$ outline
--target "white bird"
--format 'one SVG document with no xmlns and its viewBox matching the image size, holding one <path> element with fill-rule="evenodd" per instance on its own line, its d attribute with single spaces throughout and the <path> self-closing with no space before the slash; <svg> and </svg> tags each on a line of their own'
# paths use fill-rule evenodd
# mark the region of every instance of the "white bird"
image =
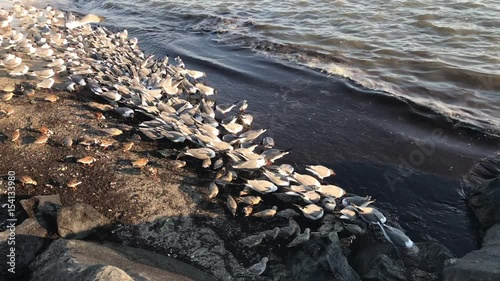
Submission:
<svg viewBox="0 0 500 281">
<path fill-rule="evenodd" d="M 212 88 L 207 86 L 200 83 L 197 83 L 195 86 L 201 93 L 207 96 L 216 94 L 215 93 L 215 90 Z"/>
<path fill-rule="evenodd" d="M 82 26 L 86 24 L 93 23 L 103 22 L 105 19 L 104 17 L 91 14 L 89 14 L 78 20 L 70 21 L 66 22 L 66 28 L 71 29 L 73 29 Z"/>
<path fill-rule="evenodd" d="M 371 200 L 371 196 L 362 197 L 356 195 L 354 196 L 347 197 L 342 200 L 342 205 L 345 207 L 347 207 L 351 205 L 354 205 L 362 207 L 366 207 L 370 204 L 374 202 L 375 202 L 375 200 Z"/>
<path fill-rule="evenodd" d="M 190 70 L 186 69 L 185 72 L 188 75 L 194 79 L 198 79 L 202 77 L 205 77 L 206 75 L 206 73 L 204 72 L 194 70 Z"/>
<path fill-rule="evenodd" d="M 54 76 L 55 73 L 53 69 L 49 68 L 51 69 L 46 69 L 37 71 L 33 71 L 29 74 L 32 76 L 39 77 L 43 79 L 46 79 L 51 77 Z"/>
<path fill-rule="evenodd" d="M 259 233 L 259 234 L 249 236 L 238 241 L 240 243 L 247 247 L 251 248 L 256 246 L 262 243 L 263 239 L 267 236 L 263 233 Z"/>
<path fill-rule="evenodd" d="M 238 138 L 240 142 L 250 142 L 256 139 L 265 132 L 266 132 L 266 129 L 259 129 L 257 130 L 250 130 L 246 132 L 239 135 Z"/>
<path fill-rule="evenodd" d="M 278 207 L 276 206 L 274 206 L 270 209 L 266 209 L 262 211 L 251 214 L 253 215 L 251 216 L 263 218 L 273 217 L 277 212 Z"/>
<path fill-rule="evenodd" d="M 250 160 L 246 161 L 235 164 L 232 167 L 235 169 L 254 170 L 258 169 L 266 165 L 266 160 L 263 158 L 258 158 L 260 159 Z"/>
<path fill-rule="evenodd" d="M 22 76 L 26 74 L 29 70 L 29 67 L 26 65 L 21 65 L 19 66 L 10 72 L 9 71 L 9 75 L 14 76 Z"/>
<path fill-rule="evenodd" d="M 249 180 L 248 182 L 247 180 L 247 185 L 253 190 L 258 192 L 262 194 L 266 194 L 269 193 L 274 192 L 278 189 L 276 185 L 275 185 L 271 182 L 264 180 Z"/>
<path fill-rule="evenodd" d="M 22 62 L 22 58 L 14 56 L 15 57 L 12 57 L 8 56 L 7 58 L 2 61 L 0 61 L 0 65 L 2 65 L 8 68 L 15 68 L 19 66 Z"/>
<path fill-rule="evenodd" d="M 133 118 L 134 114 L 134 110 L 130 108 L 126 107 L 116 107 L 115 110 L 117 113 L 126 118 Z"/>
<path fill-rule="evenodd" d="M 37 88 L 41 88 L 50 89 L 53 85 L 55 81 L 53 78 L 50 78 L 46 79 L 40 82 L 36 85 Z"/>
<path fill-rule="evenodd" d="M 386 217 L 378 210 L 376 208 L 370 207 L 363 207 L 353 206 L 355 210 L 362 219 L 369 223 L 374 224 L 378 224 L 379 222 L 384 223 L 387 221 Z"/>
<path fill-rule="evenodd" d="M 357 219 L 358 215 L 358 214 L 354 208 L 354 206 L 348 206 L 344 208 L 339 212 L 343 215 L 340 216 L 340 219 L 345 219 L 353 221 Z"/>
<path fill-rule="evenodd" d="M 324 208 L 330 211 L 334 211 L 336 206 L 336 202 L 334 198 L 330 197 L 326 197 L 322 200 L 322 204 Z"/>
<path fill-rule="evenodd" d="M 313 186 L 317 187 L 321 186 L 321 183 L 315 178 L 309 175 L 301 174 L 295 172 L 293 175 L 293 176 L 300 184 L 308 186 Z"/>
<path fill-rule="evenodd" d="M 324 196 L 332 197 L 335 198 L 339 198 L 345 195 L 346 194 L 345 190 L 337 186 L 333 185 L 321 185 L 317 187 L 313 187 L 314 190 Z"/>
<path fill-rule="evenodd" d="M 266 269 L 266 263 L 268 262 L 268 258 L 266 257 L 264 257 L 260 262 L 253 265 L 246 270 L 246 274 L 250 275 L 251 276 L 258 276 L 262 274 Z"/>
<path fill-rule="evenodd" d="M 236 120 L 235 118 L 234 120 L 227 124 L 221 124 L 222 128 L 223 126 L 225 130 L 232 134 L 236 134 L 242 131 L 243 130 L 243 126 L 242 125 L 235 122 Z"/>
<path fill-rule="evenodd" d="M 271 181 L 275 184 L 275 185 L 285 187 L 283 186 L 288 186 L 290 185 L 290 181 L 289 178 L 278 173 L 275 173 L 266 169 L 264 169 L 263 174 Z"/>
<path fill-rule="evenodd" d="M 324 209 L 319 206 L 315 204 L 310 204 L 303 207 L 298 205 L 294 205 L 296 206 L 302 211 L 305 217 L 310 219 L 313 220 L 317 220 L 323 217 L 324 213 Z"/>
<path fill-rule="evenodd" d="M 292 150 L 290 149 L 285 150 L 275 149 L 271 148 L 264 151 L 261 155 L 267 159 L 269 163 L 270 162 L 272 163 L 275 161 L 283 157 L 288 154 Z"/>
<path fill-rule="evenodd" d="M 383 224 L 379 222 L 378 224 L 382 231 L 384 236 L 388 241 L 396 246 L 406 248 L 411 248 L 415 245 L 411 239 L 404 233 L 400 230 L 396 228 L 386 225 Z"/>
<path fill-rule="evenodd" d="M 231 104 L 217 104 L 215 107 L 216 110 L 221 113 L 225 115 L 227 113 L 231 111 L 238 103 L 239 102 L 235 102 Z"/>
<path fill-rule="evenodd" d="M 185 156 L 183 155 L 191 156 L 198 159 L 203 160 L 213 158 L 217 155 L 216 154 L 212 149 L 208 148 L 195 148 L 193 149 L 189 149 L 184 152 L 180 153 L 178 157 Z"/>
<path fill-rule="evenodd" d="M 320 179 L 323 179 L 327 177 L 334 176 L 336 175 L 334 171 L 333 170 L 328 168 L 321 165 L 308 165 L 306 168 L 306 170 L 312 174 Z"/>
</svg>

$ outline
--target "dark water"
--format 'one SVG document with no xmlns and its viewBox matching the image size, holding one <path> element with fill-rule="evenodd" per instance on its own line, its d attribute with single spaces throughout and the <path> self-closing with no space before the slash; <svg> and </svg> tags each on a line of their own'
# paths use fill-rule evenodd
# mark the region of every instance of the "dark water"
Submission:
<svg viewBox="0 0 500 281">
<path fill-rule="evenodd" d="M 64 0 L 53 3 L 60 8 L 86 13 L 96 13 L 107 17 L 106 26 L 112 29 L 127 29 L 132 36 L 138 37 L 142 49 L 159 56 L 182 57 L 188 68 L 205 71 L 208 75 L 206 81 L 219 90 L 218 101 L 225 102 L 247 99 L 250 105 L 248 111 L 255 116 L 255 127 L 269 129 L 267 135 L 275 138 L 278 148 L 294 148 L 286 161 L 298 165 L 316 163 L 333 167 L 339 176 L 329 180 L 357 194 L 369 194 L 376 198 L 378 206 L 397 220 L 415 241 L 433 238 L 443 243 L 460 256 L 473 249 L 476 245 L 468 214 L 458 190 L 458 181 L 476 161 L 491 155 L 500 148 L 500 143 L 495 130 L 500 105 L 496 91 L 494 71 L 483 65 L 480 71 L 493 73 L 492 91 L 478 93 L 469 102 L 478 106 L 459 107 L 475 118 L 460 118 L 443 112 L 456 107 L 455 100 L 442 99 L 428 88 L 435 84 L 408 78 L 406 74 L 377 66 L 378 61 L 357 66 L 367 72 L 379 70 L 363 77 L 380 81 L 389 88 L 371 87 L 361 79 L 340 73 L 328 74 L 306 60 L 290 60 L 290 54 L 336 63 L 345 63 L 345 57 L 354 57 L 363 49 L 347 50 L 340 56 L 335 56 L 335 50 L 313 43 L 304 47 L 289 40 L 300 32 L 286 25 L 286 20 L 281 18 L 268 22 L 284 27 L 283 32 L 268 33 L 254 30 L 255 22 L 266 18 L 257 4 L 247 6 L 229 5 L 227 9 L 222 8 L 224 1 L 195 1 L 186 6 L 181 1 L 140 1 L 120 0 L 112 1 L 98 0 L 92 1 Z M 388 85 L 409 87 L 406 77 L 415 83 L 411 95 L 395 95 Z M 459 88 L 464 79 L 460 76 L 435 81 L 436 85 L 445 82 L 451 85 L 460 80 L 454 87 Z M 262 17 L 245 24 L 242 20 L 246 18 L 249 8 Z M 391 55 L 381 52 L 380 61 L 391 60 Z M 402 79 L 394 79 L 387 85 L 383 77 L 398 77 Z M 228 30 L 219 30 L 213 26 L 223 26 Z M 340 34 L 331 36 L 333 44 Z M 234 17 L 237 25 L 230 29 Z M 299 6 L 309 1 L 296 1 Z M 409 59 L 401 55 L 400 61 Z M 287 6 L 280 11 L 286 14 Z M 389 37 L 385 41 L 397 40 Z"/>
</svg>

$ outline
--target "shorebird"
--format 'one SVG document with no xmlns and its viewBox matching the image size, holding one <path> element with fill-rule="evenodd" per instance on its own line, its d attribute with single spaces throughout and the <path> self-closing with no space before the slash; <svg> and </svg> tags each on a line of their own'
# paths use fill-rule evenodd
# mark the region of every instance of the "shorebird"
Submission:
<svg viewBox="0 0 500 281">
<path fill-rule="evenodd" d="M 413 242 L 405 233 L 398 229 L 384 224 L 380 222 L 378 224 L 382 231 L 385 238 L 391 243 L 396 246 L 406 248 L 411 248 L 415 245 Z"/>
<path fill-rule="evenodd" d="M 311 176 L 297 173 L 296 172 L 293 174 L 293 178 L 295 178 L 299 183 L 303 185 L 308 186 L 320 187 L 321 185 L 321 183 L 315 178 Z"/>
<path fill-rule="evenodd" d="M 261 197 L 259 196 L 246 196 L 242 197 L 238 197 L 235 202 L 242 203 L 249 205 L 254 205 L 258 204 L 262 201 L 263 201 Z"/>
<path fill-rule="evenodd" d="M 218 195 L 219 191 L 219 190 L 215 182 L 210 182 L 208 190 L 209 190 L 209 193 L 207 197 L 208 199 L 212 199 L 216 197 Z"/>
<path fill-rule="evenodd" d="M 237 203 L 232 196 L 229 195 L 227 198 L 227 200 L 226 204 L 231 213 L 232 213 L 233 217 L 236 216 L 237 207 Z"/>
<path fill-rule="evenodd" d="M 264 218 L 273 217 L 277 212 L 278 207 L 277 206 L 273 206 L 271 209 L 267 209 L 259 212 L 253 213 L 252 216 L 257 217 Z"/>
<path fill-rule="evenodd" d="M 263 194 L 274 192 L 278 189 L 276 185 L 275 185 L 271 182 L 264 180 L 248 180 L 246 186 L 250 187 L 251 189 L 260 193 Z"/>
<path fill-rule="evenodd" d="M 268 263 L 268 258 L 266 257 L 264 257 L 260 262 L 253 265 L 246 270 L 246 274 L 252 276 L 258 276 L 262 274 L 266 269 L 267 261 Z"/>
<path fill-rule="evenodd" d="M 194 149 L 189 149 L 185 151 L 180 153 L 177 158 L 184 156 L 189 156 L 202 160 L 213 158 L 217 155 L 215 153 L 212 149 L 208 148 L 196 148 Z"/>
<path fill-rule="evenodd" d="M 273 229 L 267 230 L 260 232 L 266 235 L 265 239 L 268 241 L 270 241 L 275 240 L 278 236 L 280 229 L 279 227 L 274 227 Z"/>
<path fill-rule="evenodd" d="M 104 17 L 96 15 L 90 14 L 89 14 L 78 20 L 67 21 L 65 25 L 67 29 L 72 29 L 80 27 L 86 24 L 93 23 L 103 22 L 105 19 Z"/>
<path fill-rule="evenodd" d="M 55 81 L 53 78 L 50 78 L 46 79 L 40 82 L 36 85 L 37 88 L 41 88 L 50 89 L 53 85 Z"/>
<path fill-rule="evenodd" d="M 263 233 L 259 233 L 259 234 L 249 236 L 240 240 L 239 239 L 239 243 L 246 247 L 252 248 L 262 243 L 263 239 L 267 236 Z"/>
<path fill-rule="evenodd" d="M 207 96 L 216 94 L 214 88 L 209 87 L 200 83 L 196 83 L 195 86 L 202 94 Z"/>
<path fill-rule="evenodd" d="M 36 186 L 37 184 L 38 183 L 29 176 L 25 175 L 24 175 L 20 177 L 20 182 L 24 185 L 32 185 Z"/>
<path fill-rule="evenodd" d="M 323 217 L 324 213 L 324 212 L 323 208 L 315 204 L 310 204 L 303 207 L 298 205 L 294 205 L 296 206 L 302 211 L 304 216 L 309 219 L 313 220 L 317 220 Z"/>
<path fill-rule="evenodd" d="M 20 129 L 16 129 L 12 134 L 11 139 L 12 142 L 15 142 L 19 140 L 20 136 Z"/>
<path fill-rule="evenodd" d="M 334 211 L 336 206 L 336 202 L 334 198 L 330 197 L 326 197 L 321 201 L 322 203 L 322 205 L 325 209 L 333 212 Z"/>
<path fill-rule="evenodd" d="M 131 163 L 134 168 L 138 168 L 140 169 L 144 168 L 148 163 L 150 161 L 146 158 L 140 158 L 136 160 Z"/>
<path fill-rule="evenodd" d="M 370 204 L 374 202 L 375 202 L 375 200 L 371 200 L 371 196 L 362 197 L 360 196 L 349 196 L 351 197 L 347 197 L 342 200 L 342 205 L 345 207 L 347 207 L 351 205 L 354 205 L 362 207 L 366 207 Z"/>
<path fill-rule="evenodd" d="M 33 144 L 43 144 L 47 143 L 48 139 L 49 139 L 49 135 L 47 134 L 43 134 L 33 142 L 35 143 Z"/>
<path fill-rule="evenodd" d="M 82 182 L 78 180 L 74 179 L 72 179 L 66 182 L 66 186 L 73 189 L 74 190 L 76 190 L 78 185 L 80 185 Z"/>
<path fill-rule="evenodd" d="M 354 209 L 363 220 L 369 223 L 373 224 L 377 224 L 378 222 L 385 223 L 387 220 L 385 216 L 378 210 L 376 208 L 370 207 L 361 207 L 355 206 L 353 205 Z"/>
<path fill-rule="evenodd" d="M 312 174 L 320 179 L 323 179 L 327 177 L 334 176 L 336 175 L 334 171 L 333 170 L 328 168 L 321 165 L 308 165 L 307 167 L 306 165 L 306 170 Z"/>
<path fill-rule="evenodd" d="M 84 165 L 90 165 L 95 162 L 96 162 L 96 159 L 94 157 L 90 156 L 86 156 L 86 157 L 81 158 L 77 160 L 77 162 L 82 163 Z"/>
<path fill-rule="evenodd" d="M 337 186 L 333 185 L 322 185 L 318 186 L 313 186 L 313 189 L 317 192 L 321 194 L 323 196 L 331 197 L 335 198 L 339 198 L 345 195 L 346 194 L 345 190 Z"/>
<path fill-rule="evenodd" d="M 293 239 L 287 246 L 288 247 L 295 247 L 309 240 L 310 236 L 310 229 L 308 228 L 307 227 L 304 231 L 304 233 L 300 234 Z"/>
<path fill-rule="evenodd" d="M 29 67 L 26 65 L 21 65 L 11 71 L 9 73 L 10 76 L 21 76 L 26 75 L 29 70 Z"/>
<path fill-rule="evenodd" d="M 28 75 L 38 77 L 43 79 L 47 79 L 54 76 L 55 73 L 53 69 L 51 67 L 50 69 L 46 69 L 32 72 Z"/>
</svg>

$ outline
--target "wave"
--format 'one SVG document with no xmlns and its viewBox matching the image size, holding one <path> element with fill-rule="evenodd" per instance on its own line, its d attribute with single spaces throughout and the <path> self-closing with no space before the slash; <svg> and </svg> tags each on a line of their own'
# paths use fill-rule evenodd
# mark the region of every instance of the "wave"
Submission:
<svg viewBox="0 0 500 281">
<path fill-rule="evenodd" d="M 288 42 L 277 37 L 267 36 L 270 31 L 281 33 L 291 32 L 287 26 L 280 23 L 271 24 L 259 22 L 246 16 L 238 16 L 221 10 L 217 15 L 210 11 L 205 11 L 201 8 L 186 8 L 175 3 L 149 0 L 145 3 L 137 3 L 130 0 L 117 0 L 113 1 L 93 0 L 88 1 L 74 0 L 63 9 L 81 10 L 85 12 L 104 13 L 114 28 L 128 28 L 143 31 L 150 25 L 158 37 L 174 30 L 188 32 L 213 34 L 219 43 L 247 47 L 262 55 L 277 58 L 313 69 L 331 76 L 343 79 L 353 87 L 365 88 L 371 90 L 366 92 L 388 96 L 410 103 L 416 111 L 426 115 L 430 110 L 456 126 L 472 129 L 491 136 L 500 137 L 500 115 L 490 103 L 499 103 L 500 98 L 495 94 L 500 85 L 500 75 L 485 73 L 480 70 L 464 69 L 452 61 L 446 61 L 435 58 L 427 52 L 422 51 L 413 53 L 424 53 L 424 57 L 406 58 L 401 50 L 387 49 L 380 50 L 393 54 L 374 53 L 383 58 L 395 60 L 394 68 L 401 64 L 413 66 L 412 72 L 407 72 L 408 79 L 403 78 L 404 72 L 397 74 L 391 72 L 396 68 L 383 69 L 385 75 L 383 80 L 380 73 L 371 71 L 373 62 L 366 59 L 363 61 L 349 53 L 325 49 L 310 43 L 301 44 Z M 450 29 L 443 30 L 421 16 L 416 25 L 430 26 L 445 35 L 457 32 Z M 345 41 L 352 45 L 353 52 L 358 52 L 372 47 L 361 42 L 350 42 L 346 37 Z M 129 18 L 126 24 L 122 19 L 125 14 Z M 416 75 L 423 81 L 413 81 Z"/>
</svg>

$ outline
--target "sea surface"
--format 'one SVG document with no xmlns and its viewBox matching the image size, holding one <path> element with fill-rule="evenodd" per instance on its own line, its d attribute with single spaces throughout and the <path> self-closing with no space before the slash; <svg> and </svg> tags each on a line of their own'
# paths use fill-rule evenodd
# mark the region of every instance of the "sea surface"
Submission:
<svg viewBox="0 0 500 281">
<path fill-rule="evenodd" d="M 40 6 L 49 3 L 57 8 L 83 13 L 95 13 L 106 17 L 105 26 L 113 30 L 128 29 L 130 36 L 138 37 L 141 48 L 158 56 L 182 57 L 188 68 L 205 71 L 208 76 L 204 80 L 219 91 L 218 102 L 230 102 L 245 99 L 249 102 L 248 112 L 255 116 L 255 128 L 268 128 L 267 135 L 275 138 L 278 148 L 294 148 L 285 162 L 299 165 L 316 163 L 333 167 L 339 176 L 328 180 L 358 194 L 369 194 L 377 199 L 377 206 L 391 215 L 415 241 L 435 239 L 443 243 L 460 256 L 477 247 L 473 225 L 457 183 L 474 163 L 500 149 L 500 4 L 496 1 L 365 1 L 270 1 L 240 0 L 236 1 L 96 0 L 50 0 L 36 3 Z"/>
</svg>

